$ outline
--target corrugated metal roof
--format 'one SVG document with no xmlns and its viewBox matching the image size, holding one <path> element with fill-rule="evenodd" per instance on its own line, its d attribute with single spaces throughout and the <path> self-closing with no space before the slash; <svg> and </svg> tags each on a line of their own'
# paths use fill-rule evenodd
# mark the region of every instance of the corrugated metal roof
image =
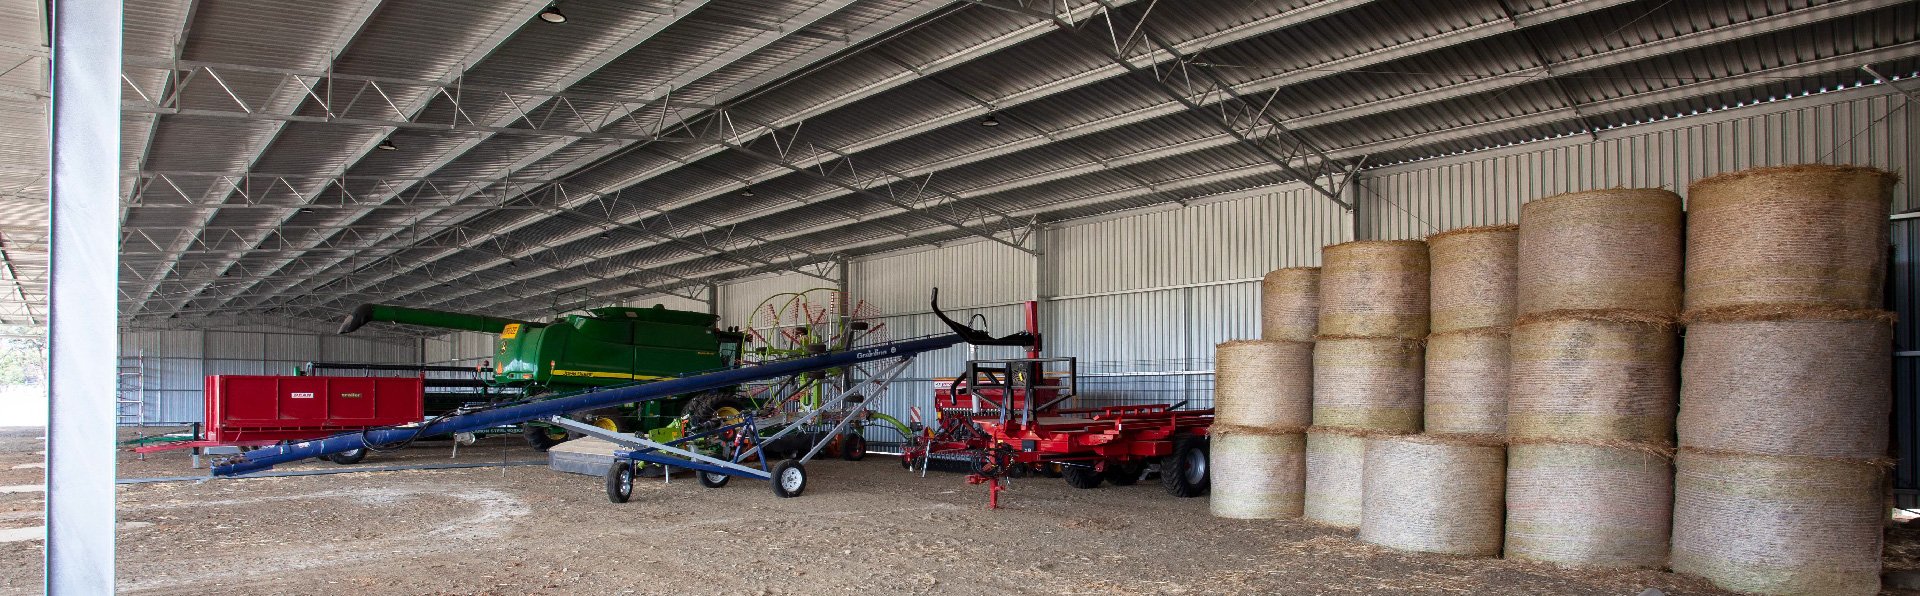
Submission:
<svg viewBox="0 0 1920 596">
<path fill-rule="evenodd" d="M 147 304 L 150 317 L 236 305 L 290 316 L 315 315 L 366 300 L 397 299 L 510 314 L 551 308 L 555 297 L 509 291 L 515 286 L 609 295 L 756 273 L 789 261 L 874 252 L 968 237 L 970 230 L 1133 209 L 1280 183 L 1280 167 L 1222 132 L 1219 92 L 1189 97 L 1205 109 L 1185 111 L 1146 75 L 1128 75 L 1083 40 L 1032 17 L 970 5 L 906 0 L 691 0 L 634 5 L 613 0 L 568 0 L 565 26 L 529 19 L 532 0 L 313 3 L 205 1 L 188 24 L 187 59 L 413 79 L 463 78 L 473 84 L 644 99 L 673 89 L 674 99 L 724 104 L 728 113 L 684 108 L 669 112 L 695 125 L 727 124 L 751 153 L 721 146 L 411 129 L 390 134 L 399 151 L 368 150 L 389 131 L 361 126 L 178 115 L 127 117 L 126 168 L 367 176 L 317 193 L 228 194 L 214 179 L 180 180 L 178 190 L 195 199 L 274 203 L 287 208 L 182 209 L 173 184 L 147 186 L 125 222 L 176 248 L 186 241 L 171 229 L 251 227 L 246 257 L 189 253 Z M 1192 0 L 1153 12 L 1147 29 L 1195 58 L 1186 75 L 1227 80 L 1316 148 L 1340 160 L 1388 164 L 1563 136 L 1870 82 L 1860 61 L 1897 75 L 1920 69 L 1920 5 L 1892 0 L 1788 0 L 1717 3 L 1599 0 L 1477 2 Z M 182 23 L 183 2 L 132 0 L 128 4 L 128 53 L 169 56 Z M 472 196 L 400 180 L 396 197 L 376 178 L 509 176 L 563 179 L 567 193 L 495 186 Z M 235 73 L 234 92 L 252 105 L 325 114 L 270 73 Z M 599 126 L 599 113 L 664 107 L 530 98 L 527 106 L 552 125 Z M 460 108 L 485 125 L 512 119 L 515 106 L 477 94 Z M 0 166 L 39 162 L 30 133 L 8 132 Z M 423 201 L 405 209 L 296 211 L 302 202 Z M 163 272 L 177 250 L 142 241 L 125 249 L 153 272 Z M 212 86 L 185 92 L 182 106 L 230 111 L 233 100 Z M 224 271 L 230 264 L 266 279 L 214 286 L 187 271 Z M 442 96 L 423 103 L 421 118 L 453 122 L 454 103 Z M 652 120 L 629 117 L 599 130 L 649 135 Z M 1128 30 L 1149 3 L 1122 1 L 1113 18 Z M 1133 45 L 1134 64 L 1158 73 L 1180 73 L 1145 57 L 1153 44 Z M 40 193 L 30 174 L 0 172 L 0 183 Z M 11 103 L 4 119 L 45 118 Z M 1082 26 L 1093 39 L 1107 35 L 1103 17 Z M 3 0 L 0 10 L 37 10 L 35 2 Z M 369 102 L 354 112 L 372 118 L 383 106 Z M 766 136 L 752 122 L 777 122 L 779 130 Z M 980 126 L 990 107 L 1001 126 Z"/>
</svg>

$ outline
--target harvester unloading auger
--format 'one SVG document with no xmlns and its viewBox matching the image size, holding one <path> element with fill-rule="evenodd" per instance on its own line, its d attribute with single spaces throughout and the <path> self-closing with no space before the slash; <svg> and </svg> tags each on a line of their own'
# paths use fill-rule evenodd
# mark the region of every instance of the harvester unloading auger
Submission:
<svg viewBox="0 0 1920 596">
<path fill-rule="evenodd" d="M 234 476 L 271 468 L 276 464 L 304 460 L 355 449 L 403 444 L 418 437 L 477 431 L 498 426 L 543 420 L 572 427 L 563 417 L 569 413 L 595 410 L 629 404 L 643 404 L 669 398 L 734 387 L 742 383 L 779 378 L 840 368 L 860 363 L 893 358 L 907 358 L 963 343 L 985 346 L 1037 346 L 1037 336 L 1025 331 L 997 338 L 952 320 L 939 310 L 936 287 L 932 301 L 933 312 L 953 331 L 949 334 L 881 343 L 840 352 L 761 363 L 756 365 L 697 375 L 643 383 L 587 389 L 543 399 L 490 406 L 478 410 L 434 419 L 417 426 L 374 429 L 253 450 L 211 468 L 213 476 Z M 679 462 L 675 464 L 705 472 L 724 473 L 727 467 Z M 588 427 L 579 429 L 596 435 L 607 430 Z"/>
</svg>

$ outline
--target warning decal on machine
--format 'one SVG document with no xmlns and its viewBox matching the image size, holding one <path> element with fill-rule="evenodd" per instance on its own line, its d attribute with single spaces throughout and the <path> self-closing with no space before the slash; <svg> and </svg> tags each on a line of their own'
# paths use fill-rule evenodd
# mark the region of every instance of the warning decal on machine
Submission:
<svg viewBox="0 0 1920 596">
<path fill-rule="evenodd" d="M 315 394 L 311 392 L 294 392 L 289 396 L 293 399 L 310 399 L 315 397 Z"/>
</svg>

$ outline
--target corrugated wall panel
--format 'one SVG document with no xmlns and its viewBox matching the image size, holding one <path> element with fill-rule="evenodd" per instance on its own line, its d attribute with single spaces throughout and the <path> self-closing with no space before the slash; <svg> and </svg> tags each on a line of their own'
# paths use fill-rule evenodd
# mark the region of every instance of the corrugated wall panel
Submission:
<svg viewBox="0 0 1920 596">
<path fill-rule="evenodd" d="M 1049 296 L 1070 296 L 1255 278 L 1280 267 L 1318 265 L 1320 247 L 1347 240 L 1345 211 L 1329 200 L 1298 187 L 1214 201 L 1185 208 L 1063 226 L 1045 233 L 1047 277 L 1050 281 Z"/>
<path fill-rule="evenodd" d="M 431 364 L 471 363 L 490 358 L 494 355 L 495 335 L 472 332 L 454 332 L 449 334 L 427 340 L 424 361 Z"/>
<path fill-rule="evenodd" d="M 267 360 L 288 360 L 299 361 L 321 359 L 323 355 L 321 348 L 320 336 L 308 334 L 301 335 L 268 333 L 262 334 L 263 358 Z"/>
<path fill-rule="evenodd" d="M 720 326 L 746 326 L 751 312 L 766 299 L 776 294 L 788 292 L 800 292 L 817 288 L 834 288 L 834 283 L 796 273 L 756 278 L 720 285 Z M 823 292 L 822 301 L 827 296 Z"/>
<path fill-rule="evenodd" d="M 260 359 L 264 356 L 266 339 L 264 334 L 220 331 L 212 331 L 205 334 L 205 356 L 210 359 L 217 358 Z"/>
<path fill-rule="evenodd" d="M 1360 236 L 1375 239 L 1411 239 L 1454 228 L 1516 222 L 1522 202 L 1566 192 L 1613 187 L 1660 187 L 1684 194 L 1689 182 L 1721 173 L 1754 167 L 1816 162 L 1875 166 L 1909 174 L 1920 171 L 1920 155 L 1913 151 L 1912 125 L 1920 107 L 1882 89 L 1874 88 L 1737 109 L 1662 125 L 1647 125 L 1605 132 L 1595 141 L 1570 140 L 1377 170 L 1364 174 L 1360 200 Z M 1895 191 L 1897 212 L 1917 205 L 1904 181 Z"/>
<path fill-rule="evenodd" d="M 924 312 L 929 309 L 930 288 L 940 287 L 942 304 L 949 307 L 999 305 L 1028 300 L 1033 297 L 1034 257 L 1027 253 L 995 242 L 979 241 L 928 250 L 856 260 L 850 264 L 850 291 L 856 300 L 863 300 L 883 314 Z"/>
</svg>

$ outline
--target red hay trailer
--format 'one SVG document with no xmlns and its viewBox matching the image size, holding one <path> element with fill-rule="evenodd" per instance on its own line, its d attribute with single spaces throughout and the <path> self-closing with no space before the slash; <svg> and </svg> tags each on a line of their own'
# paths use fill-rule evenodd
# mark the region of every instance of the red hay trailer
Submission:
<svg viewBox="0 0 1920 596">
<path fill-rule="evenodd" d="M 416 377 L 357 377 L 214 375 L 205 377 L 205 439 L 221 442 L 265 440 L 303 440 L 372 427 L 413 423 L 423 420 L 424 380 Z"/>
<path fill-rule="evenodd" d="M 194 440 L 160 443 L 134 448 L 139 454 L 178 449 L 213 447 L 262 447 L 285 441 L 302 441 L 370 428 L 415 423 L 423 421 L 424 379 L 417 377 L 364 377 L 212 375 L 204 379 L 204 426 L 201 436 Z M 352 464 L 365 455 L 364 450 L 333 461 Z"/>
</svg>

